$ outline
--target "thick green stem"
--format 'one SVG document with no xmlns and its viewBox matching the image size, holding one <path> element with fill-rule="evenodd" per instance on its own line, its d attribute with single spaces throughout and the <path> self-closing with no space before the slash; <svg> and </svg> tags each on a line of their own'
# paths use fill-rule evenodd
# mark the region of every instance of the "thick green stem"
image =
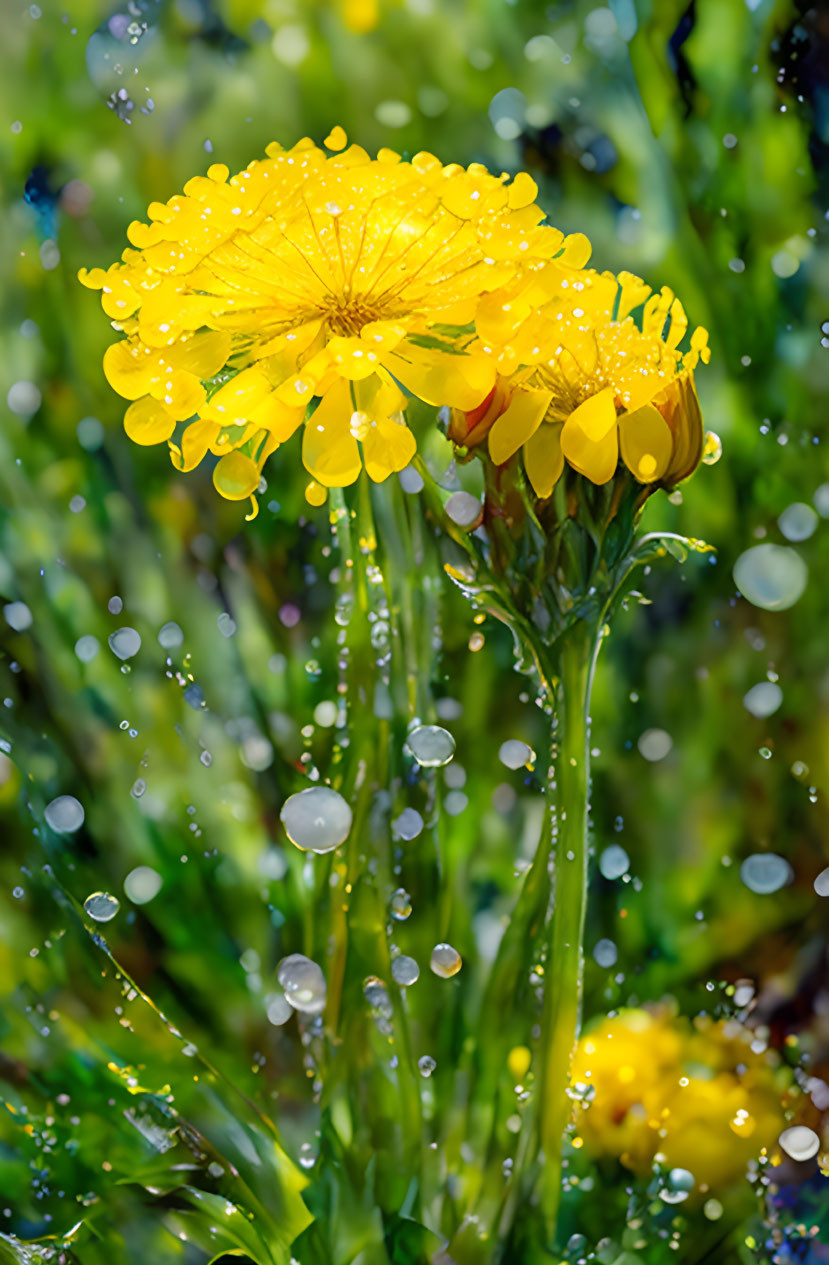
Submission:
<svg viewBox="0 0 829 1265">
<path fill-rule="evenodd" d="M 589 710 L 591 686 L 598 643 L 596 631 L 584 621 L 569 628 L 559 644 L 557 661 L 550 670 L 558 677 L 555 738 L 558 750 L 556 772 L 557 827 L 555 857 L 553 909 L 548 930 L 548 946 L 540 1045 L 538 1139 L 545 1161 L 540 1180 L 540 1197 L 549 1235 L 554 1235 L 561 1193 L 563 1137 L 570 1118 L 569 1084 L 571 1063 L 580 1023 L 583 973 L 583 937 L 586 905 L 588 861 L 587 830 L 589 782 Z"/>
</svg>

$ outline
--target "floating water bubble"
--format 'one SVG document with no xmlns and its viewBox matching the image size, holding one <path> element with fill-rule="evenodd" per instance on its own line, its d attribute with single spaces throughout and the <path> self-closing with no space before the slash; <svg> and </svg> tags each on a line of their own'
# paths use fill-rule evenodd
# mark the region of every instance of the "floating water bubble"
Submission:
<svg viewBox="0 0 829 1265">
<path fill-rule="evenodd" d="M 599 966 L 607 968 L 611 967 L 617 962 L 618 956 L 618 952 L 617 947 L 613 941 L 604 937 L 598 941 L 595 946 L 593 952 L 594 959 Z"/>
<path fill-rule="evenodd" d="M 807 1126 L 797 1125 L 785 1129 L 780 1135 L 778 1139 L 779 1144 L 785 1153 L 794 1160 L 802 1162 L 813 1158 L 818 1152 L 820 1148 L 820 1139 L 816 1132 Z"/>
<path fill-rule="evenodd" d="M 348 836 L 352 823 L 352 811 L 346 800 L 332 788 L 319 786 L 307 788 L 289 797 L 282 807 L 280 817 L 289 839 L 300 849 L 321 854 L 328 852 L 342 844 Z"/>
<path fill-rule="evenodd" d="M 109 613 L 116 614 L 120 614 L 123 608 L 123 601 L 121 597 L 117 595 L 114 595 L 108 600 L 107 607 Z"/>
<path fill-rule="evenodd" d="M 293 1012 L 291 1004 L 288 1001 L 284 994 L 274 994 L 268 998 L 266 1012 L 268 1020 L 273 1026 L 282 1026 L 290 1017 Z"/>
<path fill-rule="evenodd" d="M 299 1151 L 299 1162 L 301 1167 L 307 1170 L 312 1168 L 316 1162 L 316 1154 L 311 1143 L 306 1142 L 301 1144 Z"/>
<path fill-rule="evenodd" d="M 72 833 L 78 830 L 83 823 L 85 815 L 84 808 L 76 798 L 70 795 L 60 795 L 50 802 L 45 809 L 45 819 L 51 829 L 59 833 Z"/>
<path fill-rule="evenodd" d="M 272 744 L 263 734 L 253 733 L 246 736 L 241 745 L 240 753 L 243 764 L 254 771 L 263 771 L 272 765 L 274 757 L 274 750 Z"/>
<path fill-rule="evenodd" d="M 762 544 L 751 548 L 740 555 L 734 564 L 733 576 L 736 586 L 750 603 L 762 609 L 776 611 L 788 609 L 803 595 L 808 579 L 808 568 L 798 553 L 789 547 L 772 544 Z"/>
<path fill-rule="evenodd" d="M 405 955 L 400 955 L 392 961 L 391 974 L 396 983 L 403 987 L 411 986 L 418 980 L 420 972 L 419 964 L 414 959 Z"/>
<path fill-rule="evenodd" d="M 408 841 L 415 839 L 422 831 L 424 827 L 424 822 L 420 813 L 412 807 L 406 807 L 392 824 L 395 837 Z"/>
<path fill-rule="evenodd" d="M 178 647 L 183 643 L 184 637 L 183 630 L 175 621 L 171 621 L 164 624 L 160 629 L 157 637 L 158 641 L 162 648 L 170 650 Z"/>
<path fill-rule="evenodd" d="M 651 728 L 644 731 L 640 736 L 637 743 L 640 754 L 650 762 L 659 762 L 669 754 L 673 744 L 671 736 L 662 728 Z"/>
<path fill-rule="evenodd" d="M 143 865 L 134 868 L 125 877 L 123 885 L 126 896 L 132 903 L 140 905 L 146 904 L 156 896 L 162 887 L 163 881 L 161 875 L 151 867 Z"/>
<path fill-rule="evenodd" d="M 789 541 L 796 542 L 806 540 L 812 536 L 817 527 L 818 521 L 818 516 L 815 510 L 807 504 L 802 502 L 795 502 L 787 507 L 780 515 L 778 519 L 778 525 L 782 533 Z"/>
<path fill-rule="evenodd" d="M 91 918 L 98 922 L 108 922 L 119 912 L 120 904 L 117 898 L 108 893 L 100 891 L 88 896 L 84 902 L 84 909 Z"/>
<path fill-rule="evenodd" d="M 829 516 L 829 482 L 820 485 L 816 490 L 813 497 L 814 504 L 820 516 L 825 518 Z"/>
<path fill-rule="evenodd" d="M 368 1004 L 386 1018 L 391 1018 L 393 1011 L 385 982 L 376 976 L 370 976 L 365 979 L 363 986 L 363 992 Z"/>
<path fill-rule="evenodd" d="M 225 1172 L 223 1165 L 213 1160 L 208 1166 L 207 1171 L 209 1175 L 215 1179 L 221 1178 Z"/>
<path fill-rule="evenodd" d="M 622 877 L 629 869 L 630 861 L 627 852 L 619 845 L 613 844 L 604 849 L 600 855 L 598 864 L 600 872 L 605 879 L 612 880 Z"/>
<path fill-rule="evenodd" d="M 722 1216 L 724 1210 L 723 1206 L 719 1200 L 713 1198 L 706 1201 L 703 1206 L 703 1213 L 708 1220 L 715 1221 L 719 1220 Z"/>
<path fill-rule="evenodd" d="M 449 497 L 444 507 L 448 517 L 456 524 L 465 529 L 473 529 L 480 521 L 483 514 L 483 506 L 478 498 L 464 491 L 456 491 Z"/>
<path fill-rule="evenodd" d="M 25 896 L 25 892 L 24 888 L 20 886 L 17 886 L 13 888 L 12 894 L 14 898 L 20 900 Z"/>
<path fill-rule="evenodd" d="M 580 1233 L 574 1233 L 569 1238 L 566 1245 L 566 1251 L 572 1255 L 579 1255 L 585 1252 L 588 1246 L 586 1237 Z"/>
<path fill-rule="evenodd" d="M 337 704 L 330 700 L 324 700 L 316 705 L 313 715 L 315 724 L 323 728 L 330 728 L 334 726 L 337 720 L 338 711 Z"/>
<path fill-rule="evenodd" d="M 400 485 L 404 492 L 411 494 L 417 494 L 423 490 L 424 484 L 423 478 L 415 468 L 408 466 L 398 473 L 398 477 Z"/>
<path fill-rule="evenodd" d="M 221 634 L 226 638 L 230 638 L 235 634 L 237 626 L 231 615 L 227 612 L 221 612 L 217 618 L 217 626 Z"/>
<path fill-rule="evenodd" d="M 15 601 L 4 606 L 4 616 L 7 623 L 14 631 L 22 632 L 32 625 L 33 617 L 29 608 L 23 601 Z"/>
<path fill-rule="evenodd" d="M 76 641 L 74 649 L 77 657 L 81 662 L 87 663 L 92 661 L 97 655 L 100 649 L 100 642 L 95 636 L 88 634 L 82 636 Z"/>
<path fill-rule="evenodd" d="M 184 691 L 183 696 L 186 703 L 195 710 L 200 710 L 206 707 L 203 689 L 197 682 L 192 682 Z"/>
<path fill-rule="evenodd" d="M 758 718 L 766 718 L 778 710 L 783 700 L 783 691 L 777 683 L 769 681 L 763 681 L 750 688 L 743 698 L 743 704 L 750 713 Z"/>
<path fill-rule="evenodd" d="M 500 746 L 498 755 L 500 762 L 508 768 L 514 770 L 524 767 L 535 759 L 535 754 L 530 746 L 521 740 L 512 739 L 504 741 Z"/>
<path fill-rule="evenodd" d="M 134 657 L 141 648 L 141 638 L 138 632 L 133 628 L 126 626 L 113 632 L 108 638 L 108 643 L 115 656 L 123 661 Z"/>
<path fill-rule="evenodd" d="M 392 915 L 396 920 L 401 921 L 408 919 L 412 912 L 412 902 L 408 892 L 402 888 L 398 888 L 392 895 L 390 903 L 390 911 Z"/>
<path fill-rule="evenodd" d="M 424 767 L 440 767 L 450 762 L 455 752 L 455 740 L 449 732 L 441 727 L 433 725 L 422 725 L 410 732 L 407 739 L 407 744 L 418 764 Z"/>
<path fill-rule="evenodd" d="M 421 1075 L 425 1078 L 430 1078 L 437 1065 L 435 1059 L 427 1054 L 418 1058 L 418 1067 Z"/>
<path fill-rule="evenodd" d="M 459 972 L 462 966 L 462 957 L 455 948 L 446 942 L 441 942 L 433 948 L 430 959 L 430 967 L 433 973 L 442 978 L 451 978 Z"/>
<path fill-rule="evenodd" d="M 789 863 L 781 856 L 771 853 L 759 853 L 749 856 L 742 864 L 740 870 L 741 879 L 749 889 L 758 894 L 770 894 L 779 890 L 791 880 L 793 872 Z"/>
<path fill-rule="evenodd" d="M 90 416 L 82 419 L 77 423 L 76 432 L 79 444 L 87 451 L 91 452 L 96 451 L 101 447 L 104 437 L 104 428 L 99 419 Z"/>
<path fill-rule="evenodd" d="M 286 999 L 294 1009 L 310 1015 L 320 1014 L 325 1006 L 327 991 L 324 975 L 318 964 L 301 954 L 292 954 L 281 960 L 278 969 L 278 980 L 285 992 Z"/>
<path fill-rule="evenodd" d="M 815 877 L 814 884 L 814 889 L 817 894 L 822 897 L 829 897 L 829 866 Z"/>
</svg>

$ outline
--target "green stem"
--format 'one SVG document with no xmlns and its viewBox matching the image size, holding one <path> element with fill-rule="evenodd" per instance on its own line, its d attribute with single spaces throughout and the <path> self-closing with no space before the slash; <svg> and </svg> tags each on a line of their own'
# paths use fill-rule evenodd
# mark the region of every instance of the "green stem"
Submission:
<svg viewBox="0 0 829 1265">
<path fill-rule="evenodd" d="M 538 1088 L 538 1144 L 546 1159 L 540 1181 L 541 1204 L 549 1236 L 554 1236 L 560 1200 L 562 1173 L 562 1144 L 571 1111 L 568 1093 L 571 1063 L 580 1023 L 583 979 L 583 938 L 587 893 L 588 854 L 587 835 L 589 780 L 589 706 L 594 666 L 599 642 L 596 630 L 582 620 L 572 626 L 562 638 L 552 672 L 558 677 L 555 738 L 558 748 L 556 776 L 557 826 L 553 910 L 548 929 L 546 977 L 542 1015 Z"/>
</svg>

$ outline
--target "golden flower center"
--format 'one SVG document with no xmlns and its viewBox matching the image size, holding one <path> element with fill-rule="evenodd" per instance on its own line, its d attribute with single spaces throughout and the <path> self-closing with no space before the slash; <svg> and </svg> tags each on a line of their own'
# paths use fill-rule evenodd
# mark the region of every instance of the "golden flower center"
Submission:
<svg viewBox="0 0 829 1265">
<path fill-rule="evenodd" d="M 324 309 L 324 315 L 331 331 L 334 335 L 349 336 L 358 335 L 361 329 L 369 323 L 388 317 L 388 312 L 382 311 L 380 307 L 366 303 L 358 298 L 332 300 Z"/>
</svg>

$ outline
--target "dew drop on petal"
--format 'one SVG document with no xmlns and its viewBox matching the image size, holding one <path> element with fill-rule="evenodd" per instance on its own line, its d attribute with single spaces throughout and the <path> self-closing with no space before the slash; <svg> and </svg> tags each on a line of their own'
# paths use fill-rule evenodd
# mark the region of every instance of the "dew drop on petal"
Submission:
<svg viewBox="0 0 829 1265">
<path fill-rule="evenodd" d="M 758 894 L 770 894 L 779 890 L 789 882 L 792 876 L 792 868 L 784 858 L 774 853 L 758 853 L 750 856 L 741 864 L 740 875 L 743 882 L 749 889 Z"/>
<path fill-rule="evenodd" d="M 146 904 L 156 896 L 161 889 L 163 881 L 161 875 L 151 867 L 142 865 L 134 868 L 125 877 L 123 885 L 126 896 L 132 903 L 140 905 Z"/>
<path fill-rule="evenodd" d="M 404 955 L 400 955 L 392 961 L 391 972 L 393 978 L 398 985 L 405 987 L 413 985 L 419 978 L 420 970 L 417 962 L 411 957 Z"/>
<path fill-rule="evenodd" d="M 319 786 L 307 788 L 289 797 L 281 809 L 280 817 L 289 839 L 300 849 L 317 853 L 327 853 L 342 844 L 348 836 L 352 823 L 352 811 L 346 800 L 332 788 Z"/>
<path fill-rule="evenodd" d="M 442 978 L 451 978 L 460 971 L 462 964 L 462 957 L 455 948 L 447 943 L 443 942 L 436 945 L 432 951 L 430 961 L 430 967 L 433 973 Z"/>
<path fill-rule="evenodd" d="M 797 542 L 802 541 L 811 537 L 816 529 L 818 522 L 818 515 L 812 507 L 802 502 L 795 502 L 782 511 L 778 519 L 778 525 L 782 533 L 788 541 Z"/>
<path fill-rule="evenodd" d="M 418 1060 L 418 1067 L 421 1075 L 425 1078 L 430 1078 L 437 1065 L 435 1059 L 428 1055 L 423 1055 Z"/>
<path fill-rule="evenodd" d="M 795 1161 L 805 1161 L 814 1157 L 820 1149 L 820 1140 L 816 1132 L 806 1126 L 798 1125 L 785 1129 L 780 1135 L 778 1141 L 784 1152 Z"/>
<path fill-rule="evenodd" d="M 84 910 L 92 919 L 98 922 L 108 922 L 119 912 L 120 904 L 117 898 L 108 893 L 99 891 L 89 895 L 84 902 Z"/>
<path fill-rule="evenodd" d="M 76 798 L 70 795 L 61 795 L 50 802 L 47 806 L 44 813 L 46 821 L 50 828 L 59 833 L 71 833 L 77 831 L 83 823 L 85 815 L 84 808 Z"/>
<path fill-rule="evenodd" d="M 627 852 L 619 845 L 613 844 L 604 849 L 600 855 L 598 864 L 600 872 L 605 879 L 612 880 L 622 877 L 629 869 L 630 861 Z"/>
<path fill-rule="evenodd" d="M 281 960 L 278 969 L 278 980 L 285 992 L 286 999 L 293 1008 L 307 1014 L 315 1015 L 321 1013 L 325 1006 L 327 990 L 324 975 L 318 964 L 301 954 L 292 954 Z"/>
<path fill-rule="evenodd" d="M 748 711 L 757 718 L 766 718 L 778 710 L 783 700 L 783 691 L 777 683 L 768 681 L 763 681 L 750 688 L 743 698 L 743 704 Z"/>
<path fill-rule="evenodd" d="M 423 767 L 439 767 L 451 762 L 455 749 L 455 740 L 449 732 L 441 727 L 433 725 L 422 725 L 410 732 L 407 739 L 407 743 L 417 763 Z"/>
<path fill-rule="evenodd" d="M 498 755 L 500 762 L 508 768 L 514 770 L 524 767 L 535 759 L 535 754 L 530 746 L 524 742 L 516 739 L 510 739 L 501 744 Z"/>
<path fill-rule="evenodd" d="M 108 643 L 115 656 L 123 661 L 133 657 L 137 654 L 141 646 L 141 638 L 138 632 L 133 628 L 126 626 L 113 632 L 108 638 Z"/>
<path fill-rule="evenodd" d="M 768 543 L 752 547 L 740 555 L 734 564 L 733 573 L 734 582 L 744 597 L 752 604 L 762 609 L 776 611 L 788 609 L 803 595 L 808 578 L 808 567 L 797 552 L 788 547 Z"/>
</svg>

